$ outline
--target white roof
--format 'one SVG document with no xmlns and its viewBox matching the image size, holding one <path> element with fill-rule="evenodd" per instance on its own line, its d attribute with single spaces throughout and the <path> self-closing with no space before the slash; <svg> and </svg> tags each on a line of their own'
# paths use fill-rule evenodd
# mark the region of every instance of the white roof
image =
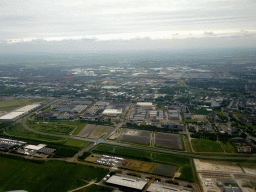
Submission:
<svg viewBox="0 0 256 192">
<path fill-rule="evenodd" d="M 11 120 L 23 114 L 25 112 L 19 112 L 13 111 L 15 112 L 11 112 L 7 114 L 5 114 L 5 115 L 0 117 L 0 119 L 5 120 L 6 119 L 7 120 Z"/>
<path fill-rule="evenodd" d="M 154 104 L 151 102 L 137 102 L 137 105 L 144 106 L 152 106 Z"/>
<path fill-rule="evenodd" d="M 122 114 L 122 109 L 118 110 L 120 109 L 106 109 L 101 113 L 104 114 Z"/>
<path fill-rule="evenodd" d="M 27 112 L 35 108 L 40 106 L 40 104 L 30 104 L 32 105 L 28 105 L 23 107 L 16 110 L 14 111 L 21 112 Z"/>
<path fill-rule="evenodd" d="M 37 145 L 38 146 L 34 145 L 28 145 L 24 148 L 26 149 L 33 150 L 38 150 L 46 146 L 47 145 L 41 144 Z"/>
<path fill-rule="evenodd" d="M 164 185 L 160 184 L 152 183 L 147 190 L 149 192 L 189 192 L 189 191 L 180 189 L 178 188 L 173 187 L 168 185 Z"/>
<path fill-rule="evenodd" d="M 111 177 L 105 182 L 108 183 L 113 184 L 121 186 L 129 187 L 130 188 L 142 190 L 145 186 L 148 183 L 144 181 L 137 181 L 137 180 L 126 177 L 116 176 L 115 175 Z"/>
</svg>

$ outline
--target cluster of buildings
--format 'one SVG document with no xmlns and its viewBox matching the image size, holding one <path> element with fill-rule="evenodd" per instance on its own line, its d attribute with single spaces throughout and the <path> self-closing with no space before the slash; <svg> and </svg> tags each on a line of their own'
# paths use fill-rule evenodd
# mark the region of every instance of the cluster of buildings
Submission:
<svg viewBox="0 0 256 192">
<path fill-rule="evenodd" d="M 57 150 L 55 149 L 46 147 L 48 146 L 44 144 L 33 145 L 29 144 L 27 144 L 27 142 L 16 140 L 9 139 L 5 138 L 0 138 L 0 150 L 5 151 L 13 150 L 17 153 L 25 154 L 25 155 L 41 157 L 46 157 L 50 155 L 54 152 Z"/>
<path fill-rule="evenodd" d="M 114 176 L 107 175 L 104 179 L 105 183 L 108 185 L 114 186 L 119 188 L 122 189 L 127 189 L 131 190 L 135 192 L 147 191 L 148 192 L 174 192 L 172 191 L 179 192 L 191 192 L 194 190 L 191 188 L 174 185 L 169 184 L 165 183 L 160 183 L 157 181 L 154 182 L 149 184 L 149 187 L 148 185 L 149 181 L 147 179 L 146 181 L 142 179 L 138 178 L 131 177 L 120 175 L 112 175 Z"/>
</svg>

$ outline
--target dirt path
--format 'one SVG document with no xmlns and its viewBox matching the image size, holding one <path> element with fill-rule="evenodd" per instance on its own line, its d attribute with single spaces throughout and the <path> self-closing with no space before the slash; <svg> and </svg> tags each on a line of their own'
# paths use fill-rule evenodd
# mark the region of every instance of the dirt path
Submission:
<svg viewBox="0 0 256 192">
<path fill-rule="evenodd" d="M 69 192 L 73 192 L 81 189 L 89 186 L 95 183 L 97 181 L 93 180 L 89 182 L 90 183 L 86 185 L 75 189 L 69 191 Z"/>
</svg>

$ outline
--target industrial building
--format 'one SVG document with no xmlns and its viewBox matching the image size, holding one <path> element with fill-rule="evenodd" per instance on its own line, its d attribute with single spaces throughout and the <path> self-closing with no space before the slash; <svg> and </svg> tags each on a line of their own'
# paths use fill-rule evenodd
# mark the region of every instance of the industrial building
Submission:
<svg viewBox="0 0 256 192">
<path fill-rule="evenodd" d="M 152 183 L 147 190 L 147 192 L 190 192 L 194 190 L 192 189 L 190 190 L 182 188 L 174 187 L 170 185 L 165 185 L 167 184 L 163 185 L 163 184 Z"/>
<path fill-rule="evenodd" d="M 9 121 L 13 121 L 17 120 L 17 119 L 33 110 L 40 106 L 40 104 L 31 104 L 33 105 L 28 105 L 15 110 L 0 117 L 0 121 L 8 122 Z"/>
<path fill-rule="evenodd" d="M 117 186 L 121 188 L 128 188 L 133 190 L 134 191 L 142 191 L 146 185 L 147 183 L 147 182 L 139 180 L 140 179 L 135 179 L 127 177 L 117 176 L 115 175 L 111 177 L 105 182 L 108 184 Z"/>
</svg>

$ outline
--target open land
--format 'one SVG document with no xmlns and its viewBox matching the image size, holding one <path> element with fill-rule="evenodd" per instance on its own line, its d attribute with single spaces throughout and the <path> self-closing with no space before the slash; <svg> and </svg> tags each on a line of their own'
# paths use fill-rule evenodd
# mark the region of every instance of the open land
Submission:
<svg viewBox="0 0 256 192">
<path fill-rule="evenodd" d="M 123 165 L 120 167 L 136 171 L 151 173 L 155 169 L 156 165 L 156 164 L 150 162 L 138 161 L 139 160 L 126 159 L 125 161 L 125 165 Z"/>
<path fill-rule="evenodd" d="M 113 127 L 107 126 L 97 125 L 92 131 L 88 137 L 89 138 L 93 139 L 97 139 L 101 137 L 106 134 L 108 134 L 112 129 L 113 131 Z"/>
<path fill-rule="evenodd" d="M 183 149 L 182 143 L 180 135 L 176 134 L 161 133 L 157 133 L 155 136 L 155 142 L 156 146 L 164 147 L 168 148 L 179 149 Z"/>
<path fill-rule="evenodd" d="M 77 135 L 77 136 L 82 137 L 87 137 L 96 126 L 97 125 L 91 124 L 87 124 Z"/>
<path fill-rule="evenodd" d="M 155 168 L 152 173 L 158 175 L 166 176 L 169 177 L 173 177 L 174 174 L 177 168 L 178 167 L 170 165 L 162 164 L 157 164 Z"/>
<path fill-rule="evenodd" d="M 28 121 L 28 125 L 29 127 L 41 132 L 49 133 L 53 134 L 68 135 L 72 133 L 72 131 L 76 132 L 76 129 L 80 129 L 80 128 L 85 126 L 85 123 L 74 122 L 62 121 L 53 121 L 55 122 L 47 121 Z"/>
<path fill-rule="evenodd" d="M 150 142 L 151 137 L 151 133 L 147 131 L 137 130 L 129 129 L 123 134 L 122 139 L 122 140 L 135 143 L 145 144 L 149 144 Z"/>
<path fill-rule="evenodd" d="M 64 144 L 67 145 L 77 147 L 85 147 L 92 143 L 93 142 L 85 141 L 78 140 L 72 139 L 68 139 L 68 141 Z"/>
<path fill-rule="evenodd" d="M 221 147 L 220 143 L 208 140 L 200 139 L 192 139 L 192 143 L 193 149 L 197 152 L 224 152 L 224 151 Z"/>
<path fill-rule="evenodd" d="M 17 159 L 13 159 L 8 157 L 0 157 L 0 161 L 1 165 L 0 170 L 0 185 L 2 190 L 7 191 L 14 190 L 18 190 L 22 189 L 31 192 L 38 192 L 38 190 L 47 192 L 66 191 L 77 188 L 83 186 L 87 184 L 92 180 L 100 181 L 108 172 L 108 170 L 100 168 L 96 168 L 89 166 L 84 166 L 65 162 L 57 161 L 49 161 L 45 162 L 41 161 L 35 162 L 21 158 Z"/>
</svg>

